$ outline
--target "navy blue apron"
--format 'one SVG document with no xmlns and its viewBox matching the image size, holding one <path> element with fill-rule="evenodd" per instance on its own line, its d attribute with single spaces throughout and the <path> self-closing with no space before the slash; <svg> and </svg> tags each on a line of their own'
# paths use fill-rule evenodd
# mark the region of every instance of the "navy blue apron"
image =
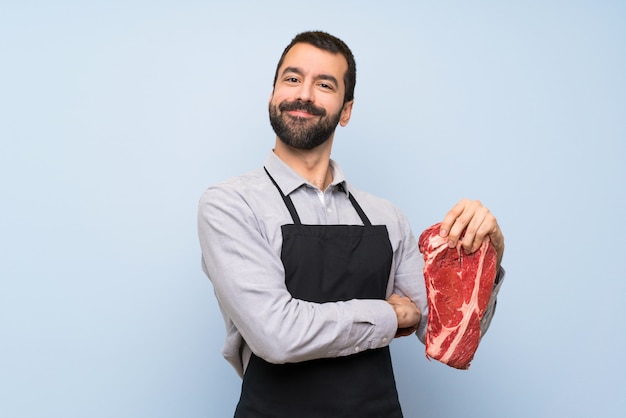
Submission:
<svg viewBox="0 0 626 418">
<path fill-rule="evenodd" d="M 288 418 L 336 418 L 345 417 L 374 418 L 402 418 L 393 372 L 389 349 L 385 347 L 342 357 L 317 359 L 298 363 L 272 364 L 252 354 L 243 379 L 241 396 L 235 414 L 235 418 L 260 418 L 265 417 Z M 385 225 L 373 226 L 353 196 L 348 196 L 364 225 L 303 225 L 289 196 L 285 196 L 268 171 L 269 176 L 284 200 L 294 223 L 281 226 L 283 240 L 281 258 L 284 265 L 286 287 L 294 298 L 317 303 L 343 301 L 354 299 L 385 299 L 392 258 L 392 250 Z"/>
</svg>

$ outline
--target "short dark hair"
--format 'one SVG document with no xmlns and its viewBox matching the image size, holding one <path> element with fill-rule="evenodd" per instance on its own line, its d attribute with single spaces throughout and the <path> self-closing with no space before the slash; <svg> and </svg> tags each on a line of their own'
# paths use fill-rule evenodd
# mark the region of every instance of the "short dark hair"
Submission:
<svg viewBox="0 0 626 418">
<path fill-rule="evenodd" d="M 278 72 L 287 54 L 293 46 L 299 43 L 305 43 L 334 54 L 340 53 L 344 56 L 349 67 L 344 75 L 345 92 L 344 99 L 344 104 L 354 99 L 354 92 L 356 81 L 356 64 L 352 53 L 348 46 L 343 41 L 336 37 L 325 32 L 319 31 L 308 31 L 297 34 L 283 52 L 277 66 L 273 84 L 275 86 L 278 76 Z"/>
</svg>

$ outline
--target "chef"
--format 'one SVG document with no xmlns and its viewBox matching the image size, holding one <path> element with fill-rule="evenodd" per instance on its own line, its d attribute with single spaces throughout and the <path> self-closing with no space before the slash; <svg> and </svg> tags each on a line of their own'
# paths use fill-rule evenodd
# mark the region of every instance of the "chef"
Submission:
<svg viewBox="0 0 626 418">
<path fill-rule="evenodd" d="M 296 36 L 284 51 L 277 65 L 269 106 L 270 123 L 276 134 L 276 142 L 261 168 L 210 187 L 200 199 L 198 223 L 203 268 L 212 283 L 227 328 L 223 354 L 243 379 L 235 417 L 402 417 L 388 346 L 394 338 L 415 334 L 423 341 L 426 325 L 427 302 L 423 276 L 423 262 L 406 216 L 390 202 L 357 189 L 348 183 L 339 165 L 330 158 L 336 126 L 347 126 L 353 109 L 356 66 L 352 53 L 342 40 L 323 32 L 305 32 Z M 441 233 L 452 247 L 462 245 L 467 252 L 475 251 L 487 238 L 493 243 L 501 260 L 505 240 L 494 216 L 480 202 L 463 199 L 444 217 Z M 401 88 L 404 69 L 393 69 L 385 83 Z"/>
</svg>

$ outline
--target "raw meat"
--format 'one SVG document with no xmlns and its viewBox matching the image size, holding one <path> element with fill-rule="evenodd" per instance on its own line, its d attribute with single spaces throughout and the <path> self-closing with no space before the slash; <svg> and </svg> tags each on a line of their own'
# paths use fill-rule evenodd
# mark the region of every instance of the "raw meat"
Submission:
<svg viewBox="0 0 626 418">
<path fill-rule="evenodd" d="M 488 305 L 496 274 L 496 251 L 492 244 L 485 241 L 477 251 L 468 255 L 461 247 L 449 248 L 447 239 L 439 236 L 440 224 L 438 223 L 425 230 L 418 240 L 419 250 L 423 254 L 425 263 L 424 270 L 428 302 L 428 324 L 426 334 L 426 356 L 458 369 L 468 369 L 476 351 L 481 337 L 480 321 Z"/>
</svg>

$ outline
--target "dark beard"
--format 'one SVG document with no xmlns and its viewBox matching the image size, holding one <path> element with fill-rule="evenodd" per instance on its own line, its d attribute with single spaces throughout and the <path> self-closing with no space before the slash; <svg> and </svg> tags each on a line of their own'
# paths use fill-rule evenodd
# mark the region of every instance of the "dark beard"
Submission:
<svg viewBox="0 0 626 418">
<path fill-rule="evenodd" d="M 307 102 L 295 101 L 293 102 L 283 102 L 277 106 L 269 104 L 269 108 L 270 122 L 273 129 L 280 140 L 289 146 L 300 149 L 309 150 L 314 148 L 326 142 L 334 132 L 339 122 L 341 111 L 334 115 L 326 116 L 325 109 L 317 107 Z M 298 117 L 293 117 L 283 112 L 291 110 L 303 110 L 313 115 L 320 116 L 320 120 L 316 122 L 312 120 Z"/>
</svg>

